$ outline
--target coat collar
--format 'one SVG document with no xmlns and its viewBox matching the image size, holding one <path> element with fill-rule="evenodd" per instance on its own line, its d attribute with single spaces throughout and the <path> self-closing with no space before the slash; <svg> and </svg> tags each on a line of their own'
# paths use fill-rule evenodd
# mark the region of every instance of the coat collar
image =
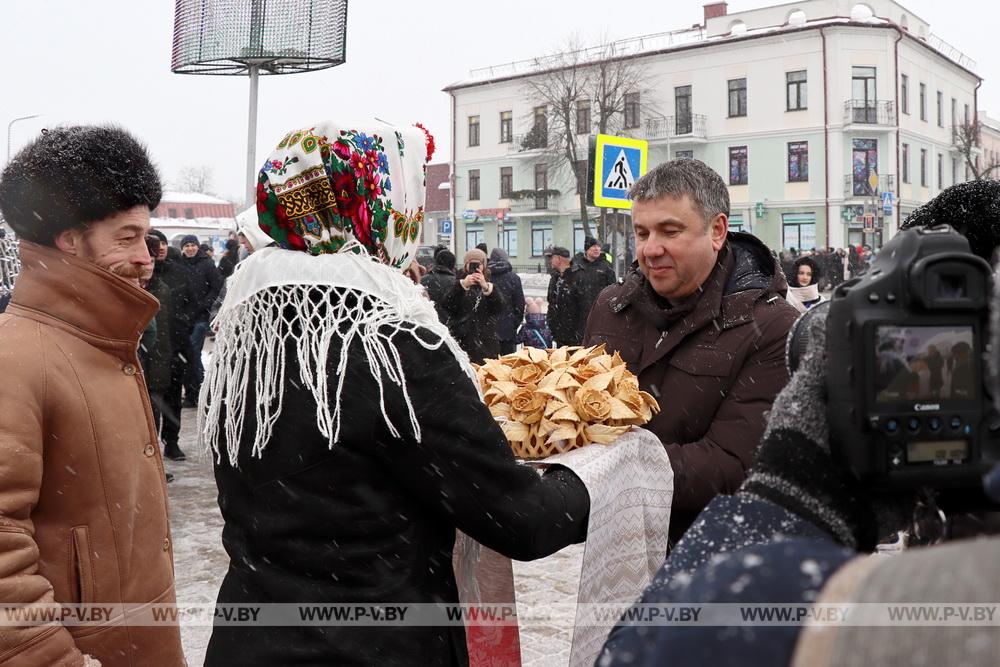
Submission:
<svg viewBox="0 0 1000 667">
<path fill-rule="evenodd" d="M 159 308 L 159 302 L 150 294 L 127 280 L 84 260 L 58 250 L 21 240 L 19 248 L 22 268 L 13 293 L 9 312 L 41 321 L 47 321 L 63 328 L 101 339 L 138 344 L 141 335 Z"/>
</svg>

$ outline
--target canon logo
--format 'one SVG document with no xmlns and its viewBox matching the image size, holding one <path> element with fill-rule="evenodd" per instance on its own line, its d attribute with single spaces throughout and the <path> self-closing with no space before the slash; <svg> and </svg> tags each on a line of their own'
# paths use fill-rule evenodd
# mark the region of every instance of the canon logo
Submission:
<svg viewBox="0 0 1000 667">
<path fill-rule="evenodd" d="M 919 412 L 932 411 L 936 411 L 940 410 L 940 404 L 916 404 L 914 407 L 914 411 Z"/>
</svg>

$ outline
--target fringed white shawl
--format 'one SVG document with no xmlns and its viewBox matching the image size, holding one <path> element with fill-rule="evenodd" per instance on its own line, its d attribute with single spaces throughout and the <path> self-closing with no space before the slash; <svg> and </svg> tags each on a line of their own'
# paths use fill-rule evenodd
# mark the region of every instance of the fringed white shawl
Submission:
<svg viewBox="0 0 1000 667">
<path fill-rule="evenodd" d="M 360 340 L 371 373 L 379 388 L 379 406 L 391 435 L 399 438 L 399 431 L 386 412 L 384 387 L 386 381 L 400 388 L 409 410 L 410 427 L 418 442 L 422 434 L 406 385 L 403 362 L 395 343 L 396 335 L 410 336 L 428 351 L 447 346 L 477 388 L 479 384 L 468 358 L 438 319 L 435 309 L 408 278 L 368 256 L 360 245 L 352 243 L 338 253 L 315 256 L 272 247 L 259 250 L 239 264 L 227 284 L 227 295 L 213 324 L 217 327 L 214 350 L 202 386 L 198 416 L 198 430 L 203 444 L 221 462 L 224 448 L 230 464 L 236 466 L 243 429 L 249 381 L 253 370 L 257 432 L 253 434 L 251 454 L 260 458 L 281 412 L 286 375 L 286 341 L 294 337 L 301 384 L 310 389 L 317 405 L 316 425 L 331 447 L 340 440 L 341 399 L 351 343 Z M 331 340 L 342 336 L 341 352 L 332 376 L 327 373 Z M 435 340 L 425 340 L 418 331 L 418 327 L 433 333 Z M 297 314 L 294 324 L 283 317 L 289 308 Z M 318 290 L 323 298 L 319 300 L 309 294 Z"/>
</svg>

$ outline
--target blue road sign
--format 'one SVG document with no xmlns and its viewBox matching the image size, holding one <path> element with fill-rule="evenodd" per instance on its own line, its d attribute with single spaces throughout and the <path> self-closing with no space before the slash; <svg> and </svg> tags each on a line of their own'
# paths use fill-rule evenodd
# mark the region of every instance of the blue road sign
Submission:
<svg viewBox="0 0 1000 667">
<path fill-rule="evenodd" d="M 883 211 L 885 215 L 892 215 L 893 211 L 893 194 L 890 192 L 882 192 L 882 203 Z"/>
<path fill-rule="evenodd" d="M 439 220 L 439 231 L 440 235 L 445 236 L 452 236 L 452 221 L 449 219 Z"/>
<path fill-rule="evenodd" d="M 608 208 L 627 209 L 631 208 L 631 202 L 628 198 L 627 193 L 637 179 L 644 175 L 646 170 L 648 143 L 642 140 L 606 135 L 598 135 L 596 139 L 594 174 L 594 202 L 596 206 Z"/>
</svg>

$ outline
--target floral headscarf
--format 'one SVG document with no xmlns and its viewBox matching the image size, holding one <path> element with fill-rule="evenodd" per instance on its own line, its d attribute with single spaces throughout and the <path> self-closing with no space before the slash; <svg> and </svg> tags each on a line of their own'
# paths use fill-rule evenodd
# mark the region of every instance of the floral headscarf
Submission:
<svg viewBox="0 0 1000 667">
<path fill-rule="evenodd" d="M 327 121 L 312 127 L 288 133 L 269 156 L 259 174 L 257 190 L 257 206 L 259 225 L 281 248 L 304 251 L 317 255 L 337 252 L 351 241 L 356 241 L 381 262 L 396 268 L 406 268 L 415 256 L 424 221 L 425 167 L 433 152 L 433 139 L 422 126 L 398 128 L 374 120 L 363 126 L 343 126 Z"/>
</svg>

